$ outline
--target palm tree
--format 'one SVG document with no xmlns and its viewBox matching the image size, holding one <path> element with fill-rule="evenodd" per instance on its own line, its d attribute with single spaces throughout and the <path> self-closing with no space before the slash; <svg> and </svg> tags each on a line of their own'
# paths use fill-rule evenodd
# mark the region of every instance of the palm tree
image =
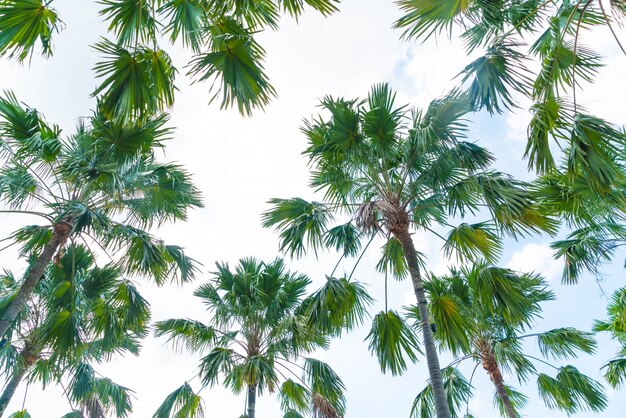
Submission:
<svg viewBox="0 0 626 418">
<path fill-rule="evenodd" d="M 556 367 L 554 361 L 575 357 L 579 352 L 593 354 L 596 344 L 590 333 L 571 328 L 559 328 L 543 332 L 532 332 L 533 321 L 541 315 L 541 303 L 555 299 L 542 277 L 530 274 L 518 274 L 508 269 L 497 267 L 481 262 L 443 276 L 431 276 L 425 285 L 430 301 L 430 315 L 437 326 L 435 337 L 441 348 L 450 351 L 457 357 L 445 370 L 451 407 L 457 416 L 462 413 L 461 407 L 471 398 L 472 379 L 468 382 L 458 370 L 459 365 L 466 360 L 472 360 L 476 363 L 474 371 L 481 365 L 495 386 L 497 404 L 502 415 L 508 418 L 518 418 L 527 399 L 525 395 L 505 383 L 504 374 L 512 374 L 521 383 L 528 381 L 530 376 L 536 377 L 540 396 L 549 408 L 556 408 L 571 414 L 582 410 L 601 411 L 607 406 L 607 399 L 600 384 L 581 373 L 572 365 Z M 416 417 L 433 417 L 434 406 L 430 388 L 426 388 L 415 399 L 412 415 Z M 531 338 L 537 340 L 539 351 L 544 359 L 529 355 L 522 342 Z M 535 365 L 547 366 L 557 371 L 555 378 L 539 371 Z M 419 318 L 420 312 L 413 305 L 408 312 L 409 317 Z"/>
<path fill-rule="evenodd" d="M 179 42 L 194 53 L 190 66 L 190 74 L 200 81 L 209 80 L 212 85 L 210 102 L 222 95 L 222 107 L 237 105 L 240 112 L 248 114 L 255 108 L 266 106 L 275 93 L 262 66 L 265 52 L 255 39 L 256 34 L 266 29 L 278 30 L 281 14 L 286 14 L 296 19 L 302 15 L 307 7 L 327 16 L 337 11 L 338 0 L 270 0 L 266 1 L 166 0 L 102 0 L 100 13 L 110 34 L 115 37 L 114 42 L 103 38 L 95 47 L 106 58 L 95 67 L 96 75 L 103 80 L 93 94 L 102 94 L 102 111 L 108 116 L 114 115 L 124 119 L 149 116 L 172 105 L 174 101 L 174 79 L 177 71 L 169 56 L 158 44 L 158 39 L 167 38 L 173 44 Z M 53 7 L 54 0 L 5 0 L 0 3 L 0 54 L 22 61 L 30 58 L 39 44 L 45 57 L 53 55 L 53 34 L 62 30 L 61 19 Z"/>
<path fill-rule="evenodd" d="M 616 340 L 621 346 L 616 357 L 608 362 L 604 365 L 605 373 L 604 377 L 611 387 L 616 388 L 620 387 L 626 380 L 626 288 L 621 288 L 614 293 L 607 308 L 607 312 L 608 320 L 599 320 L 595 321 L 593 329 L 596 332 L 609 332 L 612 338 Z"/>
<path fill-rule="evenodd" d="M 222 377 L 224 384 L 238 394 L 245 390 L 247 394 L 246 418 L 254 418 L 257 394 L 278 392 L 286 418 L 297 418 L 309 414 L 322 418 L 337 418 L 345 415 L 344 384 L 330 366 L 316 359 L 304 357 L 317 348 L 327 348 L 329 343 L 327 336 L 308 326 L 308 318 L 303 315 L 302 299 L 310 282 L 307 276 L 286 271 L 284 261 L 280 259 L 267 263 L 250 258 L 240 260 L 233 272 L 227 264 L 218 263 L 214 279 L 198 288 L 195 293 L 205 304 L 211 316 L 207 324 L 187 319 L 172 319 L 156 323 L 156 336 L 168 336 L 170 341 L 193 352 L 207 353 L 200 361 L 199 374 L 203 387 L 216 385 Z M 186 384 L 170 394 L 154 414 L 154 418 L 187 417 L 203 417 L 201 398 Z"/>
<path fill-rule="evenodd" d="M 281 249 L 293 256 L 301 256 L 307 247 L 315 250 L 324 247 L 339 250 L 346 256 L 358 254 L 362 243 L 383 235 L 386 241 L 378 269 L 403 277 L 409 274 L 421 314 L 421 328 L 430 377 L 434 390 L 438 417 L 450 417 L 429 318 L 423 279 L 424 257 L 416 249 L 411 236 L 412 230 L 428 233 L 431 238 L 442 239 L 445 252 L 463 259 L 471 259 L 480 256 L 493 261 L 500 252 L 502 234 L 522 234 L 554 229 L 554 222 L 540 213 L 526 184 L 489 168 L 494 159 L 486 149 L 464 140 L 467 128 L 463 116 L 470 110 L 466 96 L 454 91 L 442 99 L 433 101 L 425 112 L 394 106 L 395 95 L 386 84 L 374 85 L 365 101 L 325 98 L 321 105 L 332 117 L 328 120 L 321 117 L 304 123 L 303 131 L 310 142 L 305 154 L 310 158 L 312 187 L 324 193 L 322 202 L 308 202 L 302 199 L 272 199 L 273 208 L 264 214 L 264 226 L 276 228 L 280 232 Z M 410 332 L 395 311 L 388 310 L 375 317 L 372 339 L 389 338 L 385 343 L 370 341 L 370 347 L 378 356 L 383 369 L 398 373 L 406 368 L 399 353 L 404 350 L 412 358 L 418 349 Z M 482 209 L 488 209 L 492 218 L 488 222 L 449 224 L 468 215 L 477 216 Z M 336 216 L 349 217 L 347 222 L 334 227 L 329 226 Z M 446 227 L 450 231 L 445 239 L 439 231 Z"/>
<path fill-rule="evenodd" d="M 0 156 L 2 163 L 0 174 L 0 213 L 30 215 L 44 221 L 43 225 L 30 225 L 17 230 L 9 237 L 10 245 L 21 244 L 20 254 L 34 256 L 13 298 L 3 311 L 0 320 L 0 335 L 5 335 L 23 309 L 49 265 L 60 258 L 68 242 L 80 241 L 92 249 L 113 253 L 124 275 L 145 275 L 160 284 L 171 278 L 186 280 L 193 276 L 195 269 L 193 260 L 186 256 L 181 247 L 165 244 L 149 233 L 151 225 L 186 219 L 188 209 L 200 206 L 199 193 L 190 181 L 189 175 L 177 165 L 157 162 L 153 152 L 171 132 L 166 126 L 167 116 L 157 116 L 138 124 L 122 124 L 110 121 L 97 113 L 88 119 L 89 124 L 81 124 L 75 134 L 63 138 L 58 126 L 47 123 L 37 111 L 20 104 L 10 92 L 0 99 Z"/>
<path fill-rule="evenodd" d="M 528 139 L 525 156 L 529 161 L 529 168 L 533 168 L 539 173 L 548 173 L 556 168 L 555 158 L 550 148 L 555 144 L 562 150 L 572 144 L 567 156 L 587 162 L 589 174 L 593 174 L 593 166 L 614 166 L 609 154 L 595 152 L 588 156 L 583 152 L 575 153 L 577 147 L 605 150 L 610 147 L 613 134 L 604 131 L 616 129 L 605 121 L 587 114 L 577 101 L 576 92 L 583 82 L 591 83 L 602 62 L 601 56 L 581 43 L 583 31 L 603 27 L 608 28 L 625 54 L 626 50 L 616 35 L 613 25 L 616 19 L 626 17 L 626 6 L 623 1 L 612 0 L 612 17 L 599 0 L 516 1 L 434 0 L 399 0 L 398 4 L 404 13 L 394 26 L 404 29 L 405 38 L 425 39 L 444 31 L 451 35 L 453 30 L 459 29 L 468 53 L 484 48 L 485 53 L 462 69 L 463 82 L 467 82 L 471 102 L 476 109 L 485 109 L 492 113 L 520 107 L 520 98 L 529 98 L 533 103 L 531 110 L 533 116 L 528 129 Z M 529 70 L 529 56 L 539 61 L 540 67 L 536 74 Z M 527 50 L 525 41 L 534 38 L 534 42 Z M 596 181 L 605 181 L 611 178 L 596 177 Z"/>
<path fill-rule="evenodd" d="M 7 382 L 0 398 L 0 417 L 4 413 L 19 384 L 28 376 L 30 381 L 41 380 L 45 386 L 51 382 L 69 381 L 70 399 L 75 402 L 86 401 L 86 397 L 75 392 L 89 392 L 83 388 L 78 388 L 76 384 L 84 385 L 89 380 L 86 373 L 93 373 L 89 361 L 107 361 L 113 354 L 129 352 L 138 355 L 140 339 L 145 335 L 150 315 L 147 301 L 143 299 L 132 282 L 121 277 L 120 267 L 110 263 L 102 267 L 96 267 L 94 258 L 86 246 L 80 245 L 70 245 L 57 263 L 50 265 L 37 285 L 32 297 L 27 303 L 7 334 L 0 352 L 0 363 Z M 108 381 L 107 386 L 97 392 L 98 396 L 92 396 L 91 409 L 106 411 L 112 408 L 118 416 L 125 416 L 130 410 L 130 395 L 126 389 Z M 6 273 L 1 279 L 0 307 L 6 308 L 21 287 L 12 274 Z M 106 402 L 106 394 L 111 398 L 113 402 Z"/>
</svg>

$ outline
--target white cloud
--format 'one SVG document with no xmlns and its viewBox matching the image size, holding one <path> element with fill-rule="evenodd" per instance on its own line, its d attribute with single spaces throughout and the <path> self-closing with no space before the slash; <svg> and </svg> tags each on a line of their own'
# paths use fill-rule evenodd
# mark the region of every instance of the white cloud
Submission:
<svg viewBox="0 0 626 418">
<path fill-rule="evenodd" d="M 517 271 L 530 273 L 533 272 L 543 275 L 547 280 L 551 281 L 559 278 L 562 273 L 563 265 L 562 260 L 555 260 L 553 257 L 553 250 L 546 244 L 530 243 L 513 253 L 511 259 L 506 265 L 506 267 Z"/>
</svg>

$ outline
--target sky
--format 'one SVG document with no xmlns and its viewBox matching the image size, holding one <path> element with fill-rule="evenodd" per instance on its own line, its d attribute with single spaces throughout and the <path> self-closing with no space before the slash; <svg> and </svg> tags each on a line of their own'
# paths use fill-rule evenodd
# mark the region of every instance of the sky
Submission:
<svg viewBox="0 0 626 418">
<path fill-rule="evenodd" d="M 454 77 L 471 61 L 458 39 L 431 41 L 423 45 L 400 40 L 401 33 L 390 28 L 400 14 L 392 0 L 343 0 L 340 12 L 326 19 L 309 11 L 297 22 L 284 17 L 279 30 L 260 33 L 259 40 L 267 51 L 266 70 L 279 95 L 267 108 L 247 118 L 208 102 L 208 84 L 191 84 L 183 69 L 191 55 L 177 46 L 161 45 L 171 54 L 178 69 L 176 103 L 171 110 L 175 136 L 168 144 L 163 159 L 183 163 L 204 195 L 204 208 L 191 212 L 187 223 L 164 226 L 157 232 L 167 242 L 183 245 L 191 256 L 203 264 L 202 273 L 193 284 L 159 287 L 140 281 L 141 290 L 152 306 L 153 321 L 184 316 L 206 321 L 207 314 L 191 292 L 209 277 L 217 260 L 235 264 L 239 258 L 250 256 L 269 261 L 279 255 L 276 234 L 260 226 L 260 217 L 271 197 L 315 197 L 308 185 L 307 161 L 301 154 L 307 144 L 300 130 L 302 119 L 317 115 L 319 100 L 325 96 L 364 97 L 373 83 L 388 82 L 398 93 L 397 103 L 423 107 L 459 83 Z M 69 135 L 81 116 L 89 115 L 95 101 L 90 96 L 97 83 L 92 69 L 99 56 L 90 46 L 107 32 L 98 15 L 98 3 L 81 0 L 58 0 L 53 3 L 66 27 L 54 37 L 55 55 L 47 60 L 35 55 L 28 66 L 0 59 L 0 88 L 12 90 L 20 100 L 42 112 L 50 122 L 58 123 Z M 369 323 L 333 342 L 329 350 L 315 355 L 332 365 L 347 385 L 348 417 L 408 417 L 413 399 L 428 378 L 424 360 L 414 365 L 402 376 L 382 375 L 364 340 Z M 549 237 L 538 236 L 517 242 L 508 240 L 500 262 L 503 266 L 544 275 L 557 295 L 557 300 L 545 304 L 543 319 L 537 322 L 536 331 L 569 325 L 588 331 L 594 318 L 603 318 L 608 294 L 624 285 L 621 253 L 613 264 L 604 267 L 601 281 L 586 276 L 577 286 L 560 285 L 561 262 L 552 258 Z M 135 391 L 133 418 L 150 417 L 167 394 L 187 380 L 199 390 L 195 376 L 200 355 L 175 351 L 164 339 L 147 338 L 140 356 L 118 358 L 95 369 Z M 621 99 L 626 96 L 626 60 L 607 32 L 584 33 L 583 42 L 599 50 L 606 60 L 593 87 L 580 93 L 580 101 L 591 111 L 621 125 L 626 123 Z M 524 106 L 516 112 L 494 117 L 482 113 L 473 117 L 469 137 L 496 153 L 498 168 L 524 179 L 532 178 L 522 158 L 529 112 Z M 71 411 L 59 388 L 31 386 L 27 392 L 22 384 L 8 410 L 17 411 L 24 401 L 33 418 L 57 417 Z M 208 418 L 236 418 L 243 412 L 244 399 L 218 387 L 202 391 Z M 383 278 L 374 270 L 381 242 L 375 242 L 354 273 L 376 299 L 372 315 L 383 308 Z M 326 253 L 297 260 L 286 260 L 290 269 L 309 275 L 313 281 L 312 290 L 321 285 L 337 260 L 337 254 Z M 493 387 L 481 369 L 475 377 L 476 394 L 468 406 L 471 413 L 480 418 L 498 417 L 493 407 Z M 597 353 L 571 361 L 577 367 L 600 381 L 599 367 L 614 355 L 617 345 L 601 336 Z M 524 414 L 529 417 L 555 418 L 566 416 L 543 406 L 533 382 L 525 386 L 506 376 L 508 382 L 523 390 L 530 398 Z M 415 245 L 429 256 L 428 268 L 438 274 L 446 271 L 448 262 L 440 252 L 440 243 L 416 233 Z M 389 305 L 398 308 L 413 301 L 410 283 L 390 281 Z M 601 417 L 622 418 L 626 403 L 623 391 L 608 391 L 609 407 Z M 267 394 L 258 400 L 258 417 L 279 417 L 276 397 Z M 26 262 L 9 249 L 0 254 L 0 267 L 22 273 Z M 33 219 L 4 216 L 0 221 L 1 237 Z M 349 271 L 355 260 L 348 260 L 339 268 Z M 460 370 L 469 375 L 473 365 L 462 365 Z M 453 359 L 445 353 L 440 360 L 444 365 Z M 594 414 L 582 413 L 576 417 L 590 417 Z"/>
</svg>

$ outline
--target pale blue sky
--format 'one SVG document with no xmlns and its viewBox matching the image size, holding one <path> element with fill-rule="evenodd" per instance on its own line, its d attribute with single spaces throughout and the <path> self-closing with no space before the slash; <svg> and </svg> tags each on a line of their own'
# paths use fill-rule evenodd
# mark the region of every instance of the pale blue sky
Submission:
<svg viewBox="0 0 626 418">
<path fill-rule="evenodd" d="M 211 271 L 214 261 L 231 261 L 250 255 L 269 260 L 277 255 L 276 235 L 260 227 L 260 215 L 270 197 L 311 196 L 305 159 L 300 155 L 306 144 L 299 130 L 301 119 L 317 113 L 318 99 L 327 94 L 364 97 L 372 84 L 387 80 L 398 92 L 399 103 L 423 106 L 455 85 L 451 79 L 470 61 L 457 40 L 419 45 L 399 41 L 400 33 L 389 29 L 399 13 L 391 0 L 345 0 L 340 13 L 326 20 L 309 12 L 298 22 L 284 18 L 279 31 L 262 33 L 260 39 L 268 54 L 266 69 L 280 96 L 266 110 L 246 119 L 233 111 L 220 111 L 217 105 L 207 106 L 208 85 L 190 84 L 183 71 L 178 74 L 176 103 L 172 111 L 172 125 L 177 127 L 175 138 L 167 144 L 167 159 L 182 162 L 192 173 L 204 195 L 206 208 L 193 212 L 188 223 L 164 227 L 160 233 L 167 241 L 181 244 L 204 265 L 203 272 Z M 88 115 L 95 101 L 88 96 L 96 85 L 92 70 L 98 55 L 88 46 L 106 32 L 97 15 L 98 4 L 81 0 L 57 0 L 53 3 L 67 27 L 55 39 L 55 55 L 47 61 L 35 55 L 29 67 L 0 60 L 0 89 L 12 89 L 20 99 L 38 109 L 70 134 L 81 116 Z M 407 417 L 413 399 L 428 377 L 424 362 L 415 365 L 402 377 L 382 376 L 364 341 L 368 325 L 334 342 L 330 350 L 318 355 L 335 367 L 347 385 L 348 417 Z M 559 300 L 546 304 L 544 318 L 537 326 L 537 331 L 565 325 L 589 329 L 593 319 L 603 317 L 606 302 L 593 278 L 587 277 L 577 286 L 564 287 L 559 284 L 560 263 L 551 259 L 548 237 L 537 237 L 519 242 L 507 241 L 501 264 L 546 274 Z M 194 375 L 199 356 L 175 352 L 162 341 L 150 337 L 140 357 L 127 357 L 96 368 L 136 392 L 134 418 L 149 417 L 167 394 Z M 531 178 L 522 159 L 527 111 L 523 109 L 515 114 L 494 117 L 484 114 L 474 116 L 470 138 L 490 148 L 498 158 L 497 168 L 520 177 Z M 601 72 L 596 87 L 579 96 L 590 108 L 621 124 L 625 123 L 621 98 L 626 97 L 626 61 L 605 33 L 588 35 L 588 43 L 601 50 L 610 65 Z M 172 317 L 191 317 L 202 320 L 206 313 L 190 294 L 207 275 L 182 288 L 141 285 L 152 306 L 154 320 Z M 25 402 L 34 418 L 58 417 L 70 410 L 59 389 L 43 391 L 31 387 Z M 242 412 L 244 399 L 218 388 L 203 391 L 208 417 L 235 418 Z M 492 407 L 493 388 L 480 368 L 475 379 L 477 395 L 469 406 L 478 418 L 497 417 Z M 310 275 L 318 285 L 336 262 L 336 254 L 324 254 L 316 258 L 288 261 L 291 268 Z M 377 251 L 366 256 L 354 275 L 366 284 L 378 301 L 373 313 L 382 307 L 382 277 L 374 273 Z M 572 363 L 600 380 L 599 366 L 613 355 L 617 345 L 601 337 L 597 356 L 584 356 Z M 544 418 L 565 416 L 544 408 L 533 384 L 522 389 L 531 397 L 524 415 Z M 624 284 L 621 253 L 612 267 L 607 265 L 602 286 L 608 293 Z M 439 243 L 421 240 L 417 235 L 417 246 L 430 255 L 429 268 L 442 272 L 446 263 L 439 251 Z M 409 282 L 390 283 L 390 305 L 398 307 L 412 300 Z M 610 406 L 601 417 L 623 418 L 626 402 L 623 392 L 609 392 Z M 278 403 L 271 395 L 259 399 L 259 417 L 278 417 Z M 22 272 L 26 263 L 8 251 L 0 254 L 0 266 Z M 29 220 L 4 217 L 0 223 L 2 235 Z M 167 46 L 180 70 L 190 57 L 186 51 Z M 18 409 L 25 391 L 21 386 L 10 409 Z M 462 367 L 469 374 L 472 367 Z"/>
</svg>

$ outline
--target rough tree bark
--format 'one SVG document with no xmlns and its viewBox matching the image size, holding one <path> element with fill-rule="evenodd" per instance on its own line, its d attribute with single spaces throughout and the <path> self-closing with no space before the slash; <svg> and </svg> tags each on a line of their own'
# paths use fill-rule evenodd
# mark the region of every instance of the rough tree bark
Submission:
<svg viewBox="0 0 626 418">
<path fill-rule="evenodd" d="M 1 396 L 0 397 L 0 417 L 2 417 L 17 388 L 27 372 L 37 359 L 39 354 L 31 352 L 31 349 L 27 346 L 20 352 L 24 365 L 17 365 L 15 370 L 10 379 L 7 383 Z"/>
<path fill-rule="evenodd" d="M 480 339 L 477 344 L 477 347 L 479 351 L 483 367 L 488 374 L 496 389 L 497 395 L 503 404 L 508 418 L 520 418 L 509 396 L 505 386 L 503 377 L 498 365 L 490 342 Z"/>
<path fill-rule="evenodd" d="M 46 269 L 59 249 L 63 247 L 68 238 L 72 228 L 71 224 L 67 221 L 62 221 L 53 226 L 53 232 L 51 238 L 45 246 L 43 250 L 31 267 L 27 270 L 27 275 L 20 289 L 14 299 L 9 305 L 0 319 L 0 337 L 4 336 L 15 320 L 22 309 L 30 298 L 35 288 Z"/>
<path fill-rule="evenodd" d="M 247 418 L 255 418 L 256 393 L 256 385 L 251 385 L 249 386 L 248 387 L 248 395 Z"/>
<path fill-rule="evenodd" d="M 436 347 L 434 341 L 431 327 L 429 319 L 428 304 L 421 276 L 417 252 L 411 237 L 409 230 L 408 214 L 404 211 L 399 211 L 396 216 L 393 222 L 388 222 L 388 228 L 401 244 L 404 252 L 417 301 L 423 337 L 424 346 L 431 384 L 435 401 L 436 414 L 438 418 L 451 418 L 447 397 L 443 381 Z"/>
</svg>

